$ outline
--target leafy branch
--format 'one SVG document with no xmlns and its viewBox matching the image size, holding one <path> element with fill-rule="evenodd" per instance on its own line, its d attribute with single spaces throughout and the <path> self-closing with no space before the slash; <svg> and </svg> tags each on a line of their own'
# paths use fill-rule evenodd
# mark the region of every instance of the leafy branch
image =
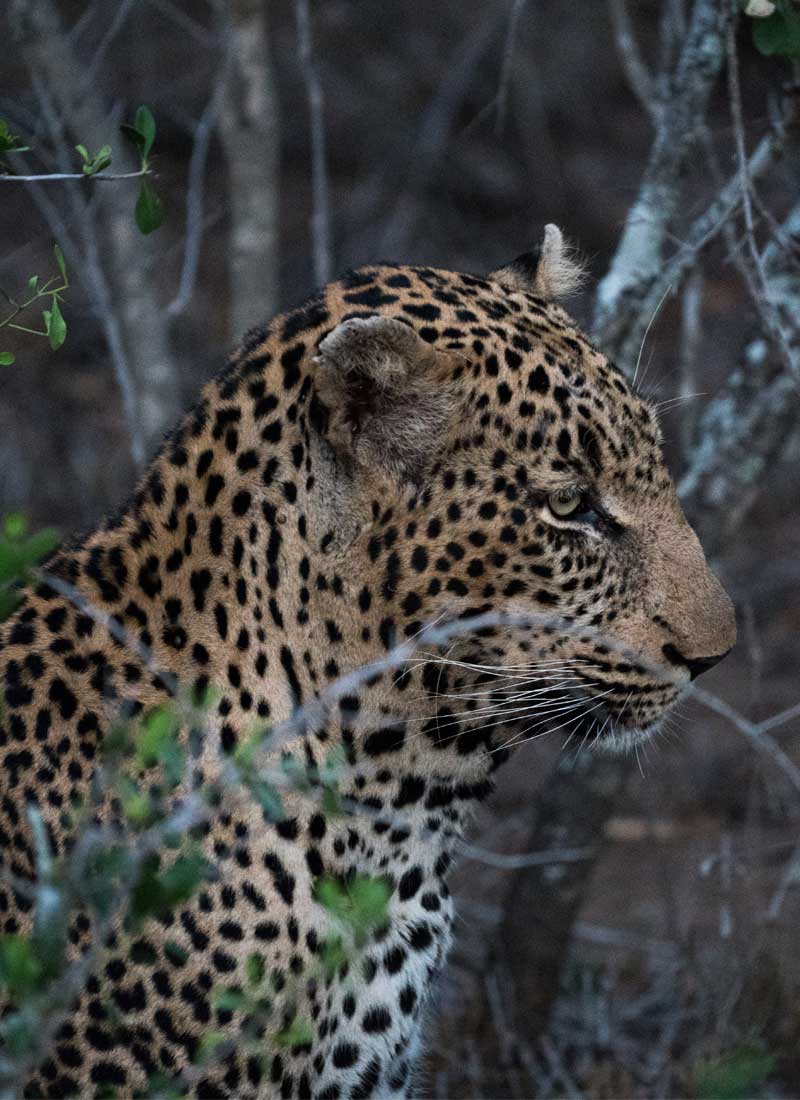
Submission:
<svg viewBox="0 0 800 1100">
<path fill-rule="evenodd" d="M 3 155 L 25 152 L 31 150 L 18 135 L 12 133 L 6 120 L 0 118 L 0 181 L 33 183 L 84 180 L 109 181 L 140 179 L 141 184 L 135 209 L 136 225 L 143 234 L 148 234 L 160 227 L 164 218 L 163 203 L 150 181 L 153 171 L 150 158 L 156 134 L 155 120 L 149 108 L 143 105 L 136 110 L 133 123 L 121 125 L 120 131 L 136 150 L 140 160 L 140 166 L 135 172 L 111 173 L 105 170 L 112 165 L 113 155 L 111 146 L 106 144 L 93 153 L 82 143 L 76 144 L 75 149 L 81 159 L 81 172 L 66 172 L 29 174 L 14 174 Z"/>
<path fill-rule="evenodd" d="M 60 277 L 54 276 L 42 283 L 38 275 L 32 275 L 28 281 L 26 295 L 18 301 L 0 289 L 11 308 L 11 312 L 0 320 L 0 329 L 5 328 L 31 335 L 45 337 L 49 339 L 52 350 L 58 350 L 64 343 L 67 333 L 67 326 L 60 307 L 61 296 L 70 286 L 62 249 L 56 244 L 53 249 Z M 16 319 L 42 299 L 49 299 L 50 305 L 42 311 L 43 329 L 34 328 L 19 323 Z M 15 361 L 14 354 L 3 350 L 0 354 L 0 366 L 12 365 Z"/>
<path fill-rule="evenodd" d="M 14 1095 L 46 1050 L 99 959 L 110 929 L 120 924 L 126 937 L 137 938 L 148 920 L 163 915 L 189 899 L 219 872 L 201 851 L 202 826 L 215 815 L 227 791 L 244 789 L 264 807 L 263 792 L 270 788 L 267 821 L 284 817 L 281 790 L 301 790 L 312 797 L 337 788 L 339 767 L 333 759 L 320 769 L 298 761 L 290 768 L 285 754 L 276 768 L 265 761 L 256 769 L 255 752 L 274 748 L 273 731 L 265 726 L 251 741 L 241 769 L 234 758 L 222 757 L 222 776 L 189 790 L 192 757 L 202 748 L 216 698 L 212 691 L 199 700 L 179 692 L 170 702 L 135 718 L 120 718 L 101 747 L 101 759 L 87 796 L 66 806 L 61 823 L 76 839 L 63 856 L 53 856 L 44 822 L 37 807 L 27 810 L 35 857 L 35 874 L 0 872 L 15 892 L 33 904 L 32 930 L 0 936 L 0 990 L 9 1007 L 0 1025 L 0 1095 Z M 220 1011 L 245 1013 L 241 1030 L 234 1039 L 220 1032 L 208 1033 L 192 1052 L 192 1065 L 175 1079 L 148 1082 L 161 1095 L 184 1095 L 197 1071 L 226 1056 L 234 1046 L 252 1046 L 252 1056 L 263 1057 L 263 1032 L 268 1028 L 275 1046 L 295 1048 L 311 1041 L 310 1023 L 296 1008 L 303 987 L 286 987 L 284 978 L 268 971 L 263 956 L 254 952 L 245 963 L 246 984 L 218 988 L 213 996 Z M 320 877 L 315 897 L 337 931 L 320 945 L 320 979 L 342 965 L 375 929 L 385 924 L 392 883 L 356 874 L 345 879 Z M 91 948 L 74 963 L 67 959 L 68 929 L 72 914 L 79 909 L 89 914 L 93 930 Z M 114 822 L 98 822 L 98 812 L 110 797 L 118 810 Z M 179 960 L 183 948 L 167 940 L 164 951 Z M 283 994 L 280 1017 L 272 1009 L 277 993 Z M 151 951 L 142 940 L 132 950 Z"/>
<path fill-rule="evenodd" d="M 0 623 L 12 613 L 19 600 L 18 588 L 32 578 L 32 569 L 56 547 L 60 539 L 59 533 L 53 528 L 45 528 L 32 534 L 28 533 L 27 519 L 21 513 L 14 513 L 5 517 L 0 527 Z"/>
</svg>

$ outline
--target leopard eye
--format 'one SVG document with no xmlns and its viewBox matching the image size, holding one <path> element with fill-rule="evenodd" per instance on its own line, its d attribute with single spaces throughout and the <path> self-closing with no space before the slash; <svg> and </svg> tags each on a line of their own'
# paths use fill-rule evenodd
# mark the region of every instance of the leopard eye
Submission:
<svg viewBox="0 0 800 1100">
<path fill-rule="evenodd" d="M 585 506 L 585 494 L 577 489 L 565 489 L 549 494 L 547 501 L 549 509 L 557 518 L 567 518 L 583 510 Z"/>
</svg>

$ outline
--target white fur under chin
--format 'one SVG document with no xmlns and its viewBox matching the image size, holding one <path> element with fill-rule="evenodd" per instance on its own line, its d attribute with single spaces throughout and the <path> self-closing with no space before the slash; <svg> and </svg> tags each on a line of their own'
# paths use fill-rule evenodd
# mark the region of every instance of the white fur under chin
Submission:
<svg viewBox="0 0 800 1100">
<path fill-rule="evenodd" d="M 593 751 L 600 752 L 611 755 L 623 755 L 633 751 L 637 747 L 649 741 L 658 730 L 660 723 L 656 722 L 644 728 L 634 728 L 618 730 L 605 734 L 592 745 Z"/>
</svg>

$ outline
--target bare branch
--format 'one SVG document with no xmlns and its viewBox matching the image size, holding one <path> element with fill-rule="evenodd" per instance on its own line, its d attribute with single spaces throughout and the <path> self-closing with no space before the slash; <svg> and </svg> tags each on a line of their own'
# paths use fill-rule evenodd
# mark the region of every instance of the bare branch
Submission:
<svg viewBox="0 0 800 1100">
<path fill-rule="evenodd" d="M 617 49 L 619 55 L 624 67 L 629 85 L 653 123 L 657 125 L 660 117 L 660 103 L 653 79 L 640 53 L 628 11 L 626 0 L 609 0 L 609 6 Z"/>
<path fill-rule="evenodd" d="M 483 863 L 500 869 L 517 870 L 529 867 L 594 859 L 597 853 L 595 847 L 553 849 L 549 851 L 512 854 L 494 852 L 477 845 L 464 841 L 459 846 L 459 853 L 463 858 Z"/>
<path fill-rule="evenodd" d="M 229 78 L 229 58 L 228 53 L 218 75 L 214 89 L 199 120 L 194 128 L 192 150 L 188 171 L 184 256 L 177 293 L 166 309 L 170 317 L 177 317 L 187 308 L 194 292 L 205 225 L 204 216 L 204 194 L 205 172 L 211 139 L 219 114 L 226 83 Z"/>
<path fill-rule="evenodd" d="M 150 168 L 124 173 L 109 173 L 105 172 L 88 175 L 83 173 L 50 173 L 27 175 L 20 175 L 4 173 L 0 174 L 0 182 L 21 182 L 28 183 L 57 182 L 78 180 L 83 181 L 113 181 L 135 179 L 153 174 Z"/>
<path fill-rule="evenodd" d="M 677 489 L 711 551 L 736 529 L 750 508 L 765 471 L 778 462 L 788 440 L 797 432 L 797 380 L 791 372 L 774 368 L 766 339 L 757 337 L 744 352 L 743 361 L 704 412 L 697 426 L 697 441 L 687 470 Z M 764 269 L 772 301 L 793 354 L 800 354 L 800 279 L 793 256 L 776 240 L 765 250 Z M 800 231 L 800 202 L 783 223 L 782 234 L 787 240 Z"/>
<path fill-rule="evenodd" d="M 137 0 L 121 0 L 118 4 L 112 20 L 95 51 L 91 61 L 83 73 L 83 90 L 85 91 L 92 87 L 98 70 L 108 50 L 127 19 Z"/>
<path fill-rule="evenodd" d="M 504 131 L 508 107 L 508 102 L 514 54 L 519 23 L 524 8 L 527 0 L 512 0 L 512 4 L 504 47 L 499 85 L 495 101 L 495 136 L 500 137 Z"/>
<path fill-rule="evenodd" d="M 745 145 L 738 63 L 735 39 L 735 18 L 738 11 L 736 0 L 732 0 L 733 16 L 726 32 L 727 69 L 729 98 L 741 185 L 743 218 L 745 227 L 745 237 L 755 278 L 746 266 L 743 274 L 764 330 L 775 340 L 787 367 L 800 379 L 800 357 L 793 352 L 789 339 L 772 305 L 770 288 L 756 241 L 751 192 L 752 183 L 749 173 Z"/>
<path fill-rule="evenodd" d="M 740 732 L 745 736 L 756 749 L 770 758 L 778 767 L 796 790 L 800 793 L 800 770 L 767 732 L 766 728 L 774 728 L 776 723 L 787 721 L 797 713 L 798 707 L 793 707 L 768 721 L 772 725 L 751 722 L 730 705 L 703 689 L 694 686 L 691 694 L 704 705 L 726 719 Z"/>
</svg>

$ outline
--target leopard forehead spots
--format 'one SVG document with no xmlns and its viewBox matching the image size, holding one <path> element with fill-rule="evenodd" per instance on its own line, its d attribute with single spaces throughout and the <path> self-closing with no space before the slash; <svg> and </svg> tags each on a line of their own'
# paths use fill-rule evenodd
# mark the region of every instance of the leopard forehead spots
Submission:
<svg viewBox="0 0 800 1100">
<path fill-rule="evenodd" d="M 59 854 L 73 841 L 64 806 L 87 796 L 105 738 L 121 708 L 136 714 L 169 699 L 176 683 L 215 700 L 206 732 L 196 747 L 195 778 L 213 776 L 258 722 L 279 723 L 318 698 L 332 682 L 417 636 L 425 624 L 503 614 L 507 623 L 453 636 L 444 652 L 427 652 L 338 694 L 323 723 L 307 723 L 287 749 L 303 765 L 323 765 L 334 747 L 346 763 L 340 790 L 353 814 L 329 814 L 314 798 L 292 791 L 277 824 L 243 796 L 226 795 L 200 844 L 218 872 L 196 895 L 133 936 L 113 940 L 46 1062 L 30 1076 L 28 1095 L 94 1095 L 143 1091 L 156 1071 L 171 1079 L 190 1066 L 209 1029 L 236 1040 L 245 1024 L 242 1013 L 219 1006 L 219 988 L 245 988 L 256 957 L 265 975 L 276 1020 L 292 1011 L 306 1022 L 311 1040 L 289 1048 L 266 1037 L 263 1057 L 240 1042 L 222 1064 L 192 1071 L 196 1096 L 408 1096 L 424 1005 L 451 938 L 452 912 L 446 875 L 474 806 L 491 791 L 494 771 L 516 744 L 548 727 L 604 742 L 633 741 L 655 725 L 698 667 L 730 648 L 734 631 L 730 606 L 684 519 L 661 456 L 655 415 L 552 299 L 572 278 L 551 230 L 538 251 L 486 277 L 420 267 L 378 265 L 352 271 L 295 310 L 250 335 L 165 444 L 122 514 L 52 560 L 47 568 L 81 596 L 76 603 L 46 584 L 28 592 L 0 635 L 3 777 L 0 825 L 10 840 L 4 858 L 17 876 L 34 873 L 26 805 L 37 803 Z M 392 887 L 387 924 L 371 931 L 334 975 L 324 973 L 323 946 L 338 929 L 314 897 L 320 876 L 378 875 Z M 7 933 L 30 928 L 30 906 L 5 889 L 2 913 Z M 92 926 L 78 914 L 69 933 L 74 958 L 91 940 Z M 107 632 L 109 617 L 134 645 L 125 646 Z"/>
</svg>

